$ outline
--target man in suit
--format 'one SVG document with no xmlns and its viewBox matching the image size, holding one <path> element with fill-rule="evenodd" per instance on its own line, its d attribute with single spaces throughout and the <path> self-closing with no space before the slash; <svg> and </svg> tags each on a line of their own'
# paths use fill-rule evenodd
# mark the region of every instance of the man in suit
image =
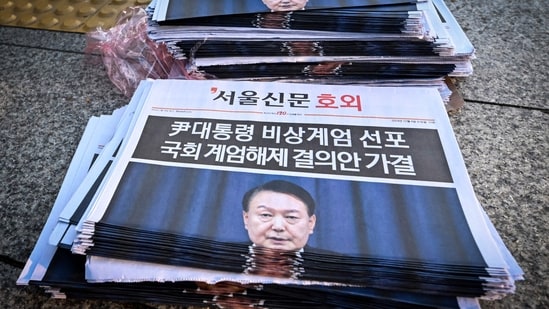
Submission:
<svg viewBox="0 0 549 309">
<path fill-rule="evenodd" d="M 242 203 L 244 224 L 252 243 L 248 248 L 248 252 L 244 255 L 244 273 L 265 276 L 291 278 L 297 279 L 303 274 L 304 270 L 302 266 L 303 260 L 301 255 L 309 237 L 313 232 L 316 221 L 314 200 L 306 190 L 291 182 L 280 180 L 273 180 L 251 189 L 243 195 Z M 259 300 L 252 297 L 253 292 L 262 288 L 258 284 L 242 284 L 235 282 L 222 282 L 215 284 L 209 284 L 197 282 L 197 293 L 212 296 L 211 300 L 205 300 L 206 303 L 211 303 L 223 308 L 229 307 L 234 308 L 267 308 L 263 306 L 264 300 Z"/>
<path fill-rule="evenodd" d="M 301 253 L 314 229 L 316 221 L 314 200 L 306 190 L 296 184 L 282 180 L 274 180 L 251 189 L 243 197 L 242 201 L 244 226 L 252 243 L 249 247 L 249 252 L 244 256 L 246 259 L 244 273 L 281 277 L 298 278 L 303 272 Z"/>
<path fill-rule="evenodd" d="M 316 221 L 315 211 L 315 202 L 309 193 L 301 187 L 291 182 L 280 180 L 273 180 L 250 190 L 244 195 L 242 203 L 244 224 L 250 239 L 257 246 L 270 249 L 289 251 L 300 251 L 307 243 L 309 235 L 313 233 Z"/>
</svg>

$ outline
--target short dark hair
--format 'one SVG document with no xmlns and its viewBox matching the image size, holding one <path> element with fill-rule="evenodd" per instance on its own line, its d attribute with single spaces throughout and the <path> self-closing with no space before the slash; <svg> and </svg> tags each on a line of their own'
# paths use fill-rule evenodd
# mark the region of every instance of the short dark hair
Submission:
<svg viewBox="0 0 549 309">
<path fill-rule="evenodd" d="M 288 181 L 282 180 L 273 180 L 253 188 L 246 192 L 243 197 L 242 202 L 242 208 L 246 213 L 249 209 L 249 204 L 251 199 L 258 193 L 264 191 L 271 191 L 291 195 L 299 199 L 306 205 L 307 209 L 308 215 L 311 216 L 315 213 L 315 204 L 314 200 L 308 191 L 300 186 Z"/>
</svg>

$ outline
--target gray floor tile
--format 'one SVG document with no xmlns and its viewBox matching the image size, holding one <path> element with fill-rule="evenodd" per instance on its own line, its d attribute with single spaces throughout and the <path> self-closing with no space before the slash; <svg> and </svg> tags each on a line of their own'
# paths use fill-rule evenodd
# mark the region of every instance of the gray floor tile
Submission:
<svg viewBox="0 0 549 309">
<path fill-rule="evenodd" d="M 457 84 L 467 101 L 462 111 L 450 117 L 477 196 L 512 253 L 526 272 L 526 281 L 518 282 L 516 294 L 497 301 L 482 303 L 483 308 L 549 308 L 548 279 L 549 251 L 547 247 L 549 191 L 548 176 L 549 131 L 547 65 L 549 2 L 541 0 L 525 1 L 472 1 L 454 0 L 447 3 L 477 49 L 477 59 L 473 61 L 475 75 Z M 0 53 L 4 59 L 0 66 L 0 201 L 0 232 L 4 236 L 0 246 L 0 253 L 19 261 L 25 261 L 31 251 L 50 210 L 73 153 L 89 117 L 109 112 L 129 101 L 114 88 L 101 65 L 89 65 L 83 52 L 85 37 L 80 34 L 0 27 Z M 49 299 L 38 288 L 14 286 L 20 269 L 9 264 L 0 263 L 0 274 L 2 307 L 15 309 L 19 305 L 28 308 L 138 308 L 138 305 L 104 302 L 61 302 Z"/>
</svg>

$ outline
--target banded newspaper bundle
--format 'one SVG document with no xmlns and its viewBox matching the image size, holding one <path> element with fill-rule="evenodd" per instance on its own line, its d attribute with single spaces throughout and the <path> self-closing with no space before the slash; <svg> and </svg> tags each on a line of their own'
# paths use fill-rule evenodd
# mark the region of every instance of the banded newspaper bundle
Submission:
<svg viewBox="0 0 549 309">
<path fill-rule="evenodd" d="M 176 58 L 185 61 L 189 74 L 200 75 L 204 78 L 237 79 L 289 80 L 338 83 L 370 83 L 399 84 L 404 82 L 415 84 L 435 83 L 445 76 L 469 76 L 472 72 L 471 60 L 474 56 L 474 48 L 447 7 L 442 0 L 388 0 L 376 1 L 352 0 L 339 1 L 321 0 L 267 1 L 251 0 L 219 3 L 215 0 L 207 0 L 198 2 L 179 0 L 153 0 L 148 9 L 150 13 L 149 37 L 159 43 L 165 43 Z"/>
<path fill-rule="evenodd" d="M 426 87 L 380 87 L 216 80 L 158 80 L 142 82 L 127 106 L 109 116 L 91 118 L 49 218 L 17 283 L 44 286 L 54 297 L 111 299 L 225 308 L 246 307 L 271 308 L 478 308 L 478 298 L 497 299 L 513 292 L 515 280 L 522 279 L 522 271 L 504 245 L 476 198 L 438 90 Z"/>
</svg>

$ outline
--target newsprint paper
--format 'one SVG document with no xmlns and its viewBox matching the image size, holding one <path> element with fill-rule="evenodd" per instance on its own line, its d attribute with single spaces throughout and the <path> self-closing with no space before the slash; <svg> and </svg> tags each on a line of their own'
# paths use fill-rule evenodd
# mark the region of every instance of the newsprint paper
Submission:
<svg viewBox="0 0 549 309">
<path fill-rule="evenodd" d="M 280 181 L 296 184 L 308 192 L 316 204 L 313 223 L 307 236 L 307 242 L 296 249 L 300 256 L 298 268 L 290 272 L 289 279 L 334 282 L 382 287 L 401 287 L 423 289 L 417 277 L 389 276 L 392 271 L 417 273 L 428 278 L 425 286 L 441 293 L 462 293 L 469 296 L 501 293 L 512 287 L 507 265 L 487 226 L 473 191 L 459 150 L 438 93 L 434 89 L 362 87 L 216 81 L 168 81 L 154 82 L 117 158 L 89 213 L 83 220 L 72 250 L 76 253 L 250 274 L 249 252 L 263 247 L 254 236 L 241 202 L 246 192 L 265 183 Z M 281 236 L 273 241 L 282 247 L 300 236 Z M 439 281 L 440 272 L 455 276 L 451 282 Z M 186 279 L 206 281 L 213 280 L 205 275 Z M 472 285 L 462 289 L 464 282 Z M 337 267 L 342 262 L 347 268 Z"/>
<path fill-rule="evenodd" d="M 339 86 L 252 82 L 159 80 L 143 82 L 128 107 L 112 116 L 102 139 L 112 138 L 111 142 L 83 139 L 79 148 L 108 150 L 100 153 L 86 176 L 90 158 L 78 162 L 75 155 L 75 180 L 82 182 L 78 189 L 66 179 L 65 192 L 56 205 L 18 283 L 22 284 L 46 282 L 46 272 L 54 269 L 53 254 L 67 255 L 55 247 L 72 248 L 73 255 L 86 254 L 84 289 L 101 289 L 99 284 L 149 282 L 187 282 L 260 284 L 309 287 L 308 293 L 319 292 L 348 293 L 377 298 L 400 292 L 398 299 L 445 307 L 435 301 L 451 300 L 461 308 L 477 307 L 475 297 L 498 298 L 514 291 L 514 280 L 521 279 L 522 272 L 504 245 L 476 199 L 439 93 L 435 88 Z M 255 226 L 253 209 L 245 209 L 245 197 L 255 190 L 272 192 L 307 206 L 305 214 L 271 207 L 268 200 L 257 209 L 261 224 L 268 224 L 278 237 Z M 280 249 L 291 263 L 288 267 L 272 256 L 271 247 Z M 305 219 L 306 232 L 300 234 L 295 227 Z M 88 127 L 99 127 L 96 118 Z M 288 270 L 274 273 L 273 268 Z"/>
</svg>

